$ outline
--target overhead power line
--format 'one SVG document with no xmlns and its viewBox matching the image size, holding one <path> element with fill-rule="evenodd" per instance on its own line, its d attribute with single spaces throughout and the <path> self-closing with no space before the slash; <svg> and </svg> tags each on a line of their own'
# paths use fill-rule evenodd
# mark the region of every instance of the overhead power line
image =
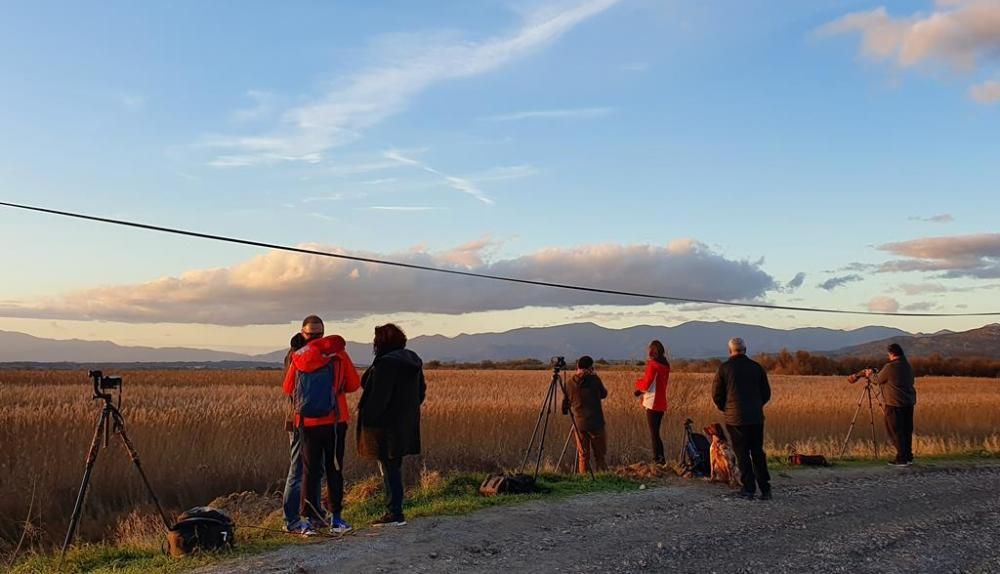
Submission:
<svg viewBox="0 0 1000 574">
<path fill-rule="evenodd" d="M 1000 311 L 982 312 L 942 313 L 884 312 L 768 304 L 681 297 L 659 294 L 600 288 L 587 286 L 530 279 L 436 267 L 362 256 L 342 254 L 233 237 L 154 225 L 138 222 L 0 201 L 0 206 L 53 215 L 170 234 L 242 245 L 392 267 L 503 282 L 639 299 L 680 303 L 708 304 L 733 307 L 851 315 L 914 317 L 967 317 L 1000 316 Z"/>
</svg>

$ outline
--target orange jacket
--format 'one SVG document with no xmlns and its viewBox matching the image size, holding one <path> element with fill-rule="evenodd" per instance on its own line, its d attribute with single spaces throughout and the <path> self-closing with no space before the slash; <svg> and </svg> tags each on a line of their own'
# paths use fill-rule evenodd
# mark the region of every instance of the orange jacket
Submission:
<svg viewBox="0 0 1000 574">
<path fill-rule="evenodd" d="M 335 391 L 338 403 L 337 413 L 315 418 L 307 417 L 300 419 L 299 415 L 295 415 L 295 426 L 320 426 L 349 422 L 349 412 L 345 393 L 356 392 L 360 387 L 360 378 L 351 359 L 346 351 L 346 342 L 341 336 L 333 335 L 312 341 L 291 355 L 291 363 L 287 369 L 283 383 L 283 392 L 290 397 L 295 391 L 296 371 L 311 372 L 323 367 L 332 361 L 334 365 L 334 377 L 331 383 Z"/>
<path fill-rule="evenodd" d="M 663 413 L 667 407 L 666 395 L 670 372 L 670 366 L 652 359 L 646 362 L 646 369 L 643 377 L 636 381 L 635 388 L 642 393 L 642 404 L 646 409 Z"/>
</svg>

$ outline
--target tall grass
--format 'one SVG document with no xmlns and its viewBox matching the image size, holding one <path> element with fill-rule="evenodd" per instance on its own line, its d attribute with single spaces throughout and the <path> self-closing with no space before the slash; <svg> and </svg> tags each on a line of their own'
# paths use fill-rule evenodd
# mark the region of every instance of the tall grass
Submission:
<svg viewBox="0 0 1000 574">
<path fill-rule="evenodd" d="M 178 510 L 205 503 L 220 495 L 247 490 L 276 492 L 287 468 L 287 436 L 281 428 L 286 406 L 279 389 L 280 373 L 273 371 L 140 371 L 126 374 L 124 412 L 132 438 L 156 490 L 167 509 Z M 81 477 L 84 459 L 100 409 L 97 402 L 89 400 L 88 380 L 82 373 L 49 371 L 0 371 L 0 550 L 14 546 L 28 524 L 28 544 L 42 546 L 60 543 Z M 530 371 L 428 371 L 428 398 L 423 411 L 423 456 L 411 462 L 411 478 L 418 481 L 420 471 L 484 471 L 518 466 L 535 421 L 550 374 Z M 916 456 L 974 451 L 1000 452 L 1000 381 L 992 379 L 926 378 L 918 380 Z M 836 457 L 862 389 L 834 377 L 774 376 L 772 382 L 774 399 L 767 408 L 766 435 L 772 455 L 783 455 L 789 447 Z M 80 532 L 82 538 L 92 540 L 113 538 L 131 530 L 134 510 L 150 511 L 143 486 L 120 444 L 114 436 L 110 448 L 100 452 Z M 650 459 L 645 418 L 630 389 L 637 372 L 600 372 L 611 394 L 604 406 L 608 421 L 610 464 L 624 464 Z M 684 419 L 690 417 L 700 427 L 722 419 L 709 400 L 710 374 L 675 374 L 668 392 L 670 405 L 663 429 L 669 457 L 677 454 Z M 863 411 L 847 456 L 870 456 L 871 440 L 867 411 Z M 558 458 L 569 422 L 556 412 L 546 451 L 549 464 Z M 349 480 L 357 481 L 376 472 L 373 465 L 354 457 L 351 446 L 345 468 Z M 877 439 L 887 447 L 881 418 L 876 419 Z"/>
</svg>

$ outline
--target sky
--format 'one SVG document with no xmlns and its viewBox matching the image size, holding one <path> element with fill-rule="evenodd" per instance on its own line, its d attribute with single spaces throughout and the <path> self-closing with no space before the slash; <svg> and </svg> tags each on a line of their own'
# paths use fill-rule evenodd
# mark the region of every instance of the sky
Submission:
<svg viewBox="0 0 1000 574">
<path fill-rule="evenodd" d="M 1000 0 L 928 0 L 885 4 L 852 0 L 780 1 L 584 0 L 400 2 L 332 2 L 17 3 L 5 7 L 0 32 L 0 200 L 336 252 L 451 268 L 690 298 L 889 312 L 967 313 L 1000 310 L 1000 39 Z M 158 234 L 0 208 L 0 329 L 48 337 L 262 352 L 281 347 L 306 314 L 318 313 L 332 331 L 363 342 L 377 323 L 396 320 L 411 334 L 458 334 L 585 321 L 612 327 L 704 320 L 741 321 L 777 327 L 890 325 L 921 332 L 978 327 L 997 319 L 869 317 L 658 303 L 485 282 Z"/>
</svg>

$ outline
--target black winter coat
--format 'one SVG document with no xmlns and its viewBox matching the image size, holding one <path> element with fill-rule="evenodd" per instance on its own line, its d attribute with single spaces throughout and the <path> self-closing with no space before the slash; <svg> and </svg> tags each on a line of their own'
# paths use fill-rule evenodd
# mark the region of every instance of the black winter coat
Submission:
<svg viewBox="0 0 1000 574">
<path fill-rule="evenodd" d="M 726 424 L 735 426 L 763 424 L 764 420 L 763 407 L 771 398 L 771 391 L 765 369 L 759 364 L 742 354 L 733 356 L 721 365 L 715 377 L 713 388 L 713 400 L 718 409 L 724 412 Z"/>
<path fill-rule="evenodd" d="M 420 407 L 425 398 L 426 388 L 421 359 L 409 349 L 399 349 L 376 357 L 371 365 L 362 376 L 361 384 L 363 389 L 358 408 L 357 434 L 358 438 L 358 452 L 361 457 L 371 459 L 397 459 L 407 455 L 421 454 L 420 428 Z"/>
</svg>

